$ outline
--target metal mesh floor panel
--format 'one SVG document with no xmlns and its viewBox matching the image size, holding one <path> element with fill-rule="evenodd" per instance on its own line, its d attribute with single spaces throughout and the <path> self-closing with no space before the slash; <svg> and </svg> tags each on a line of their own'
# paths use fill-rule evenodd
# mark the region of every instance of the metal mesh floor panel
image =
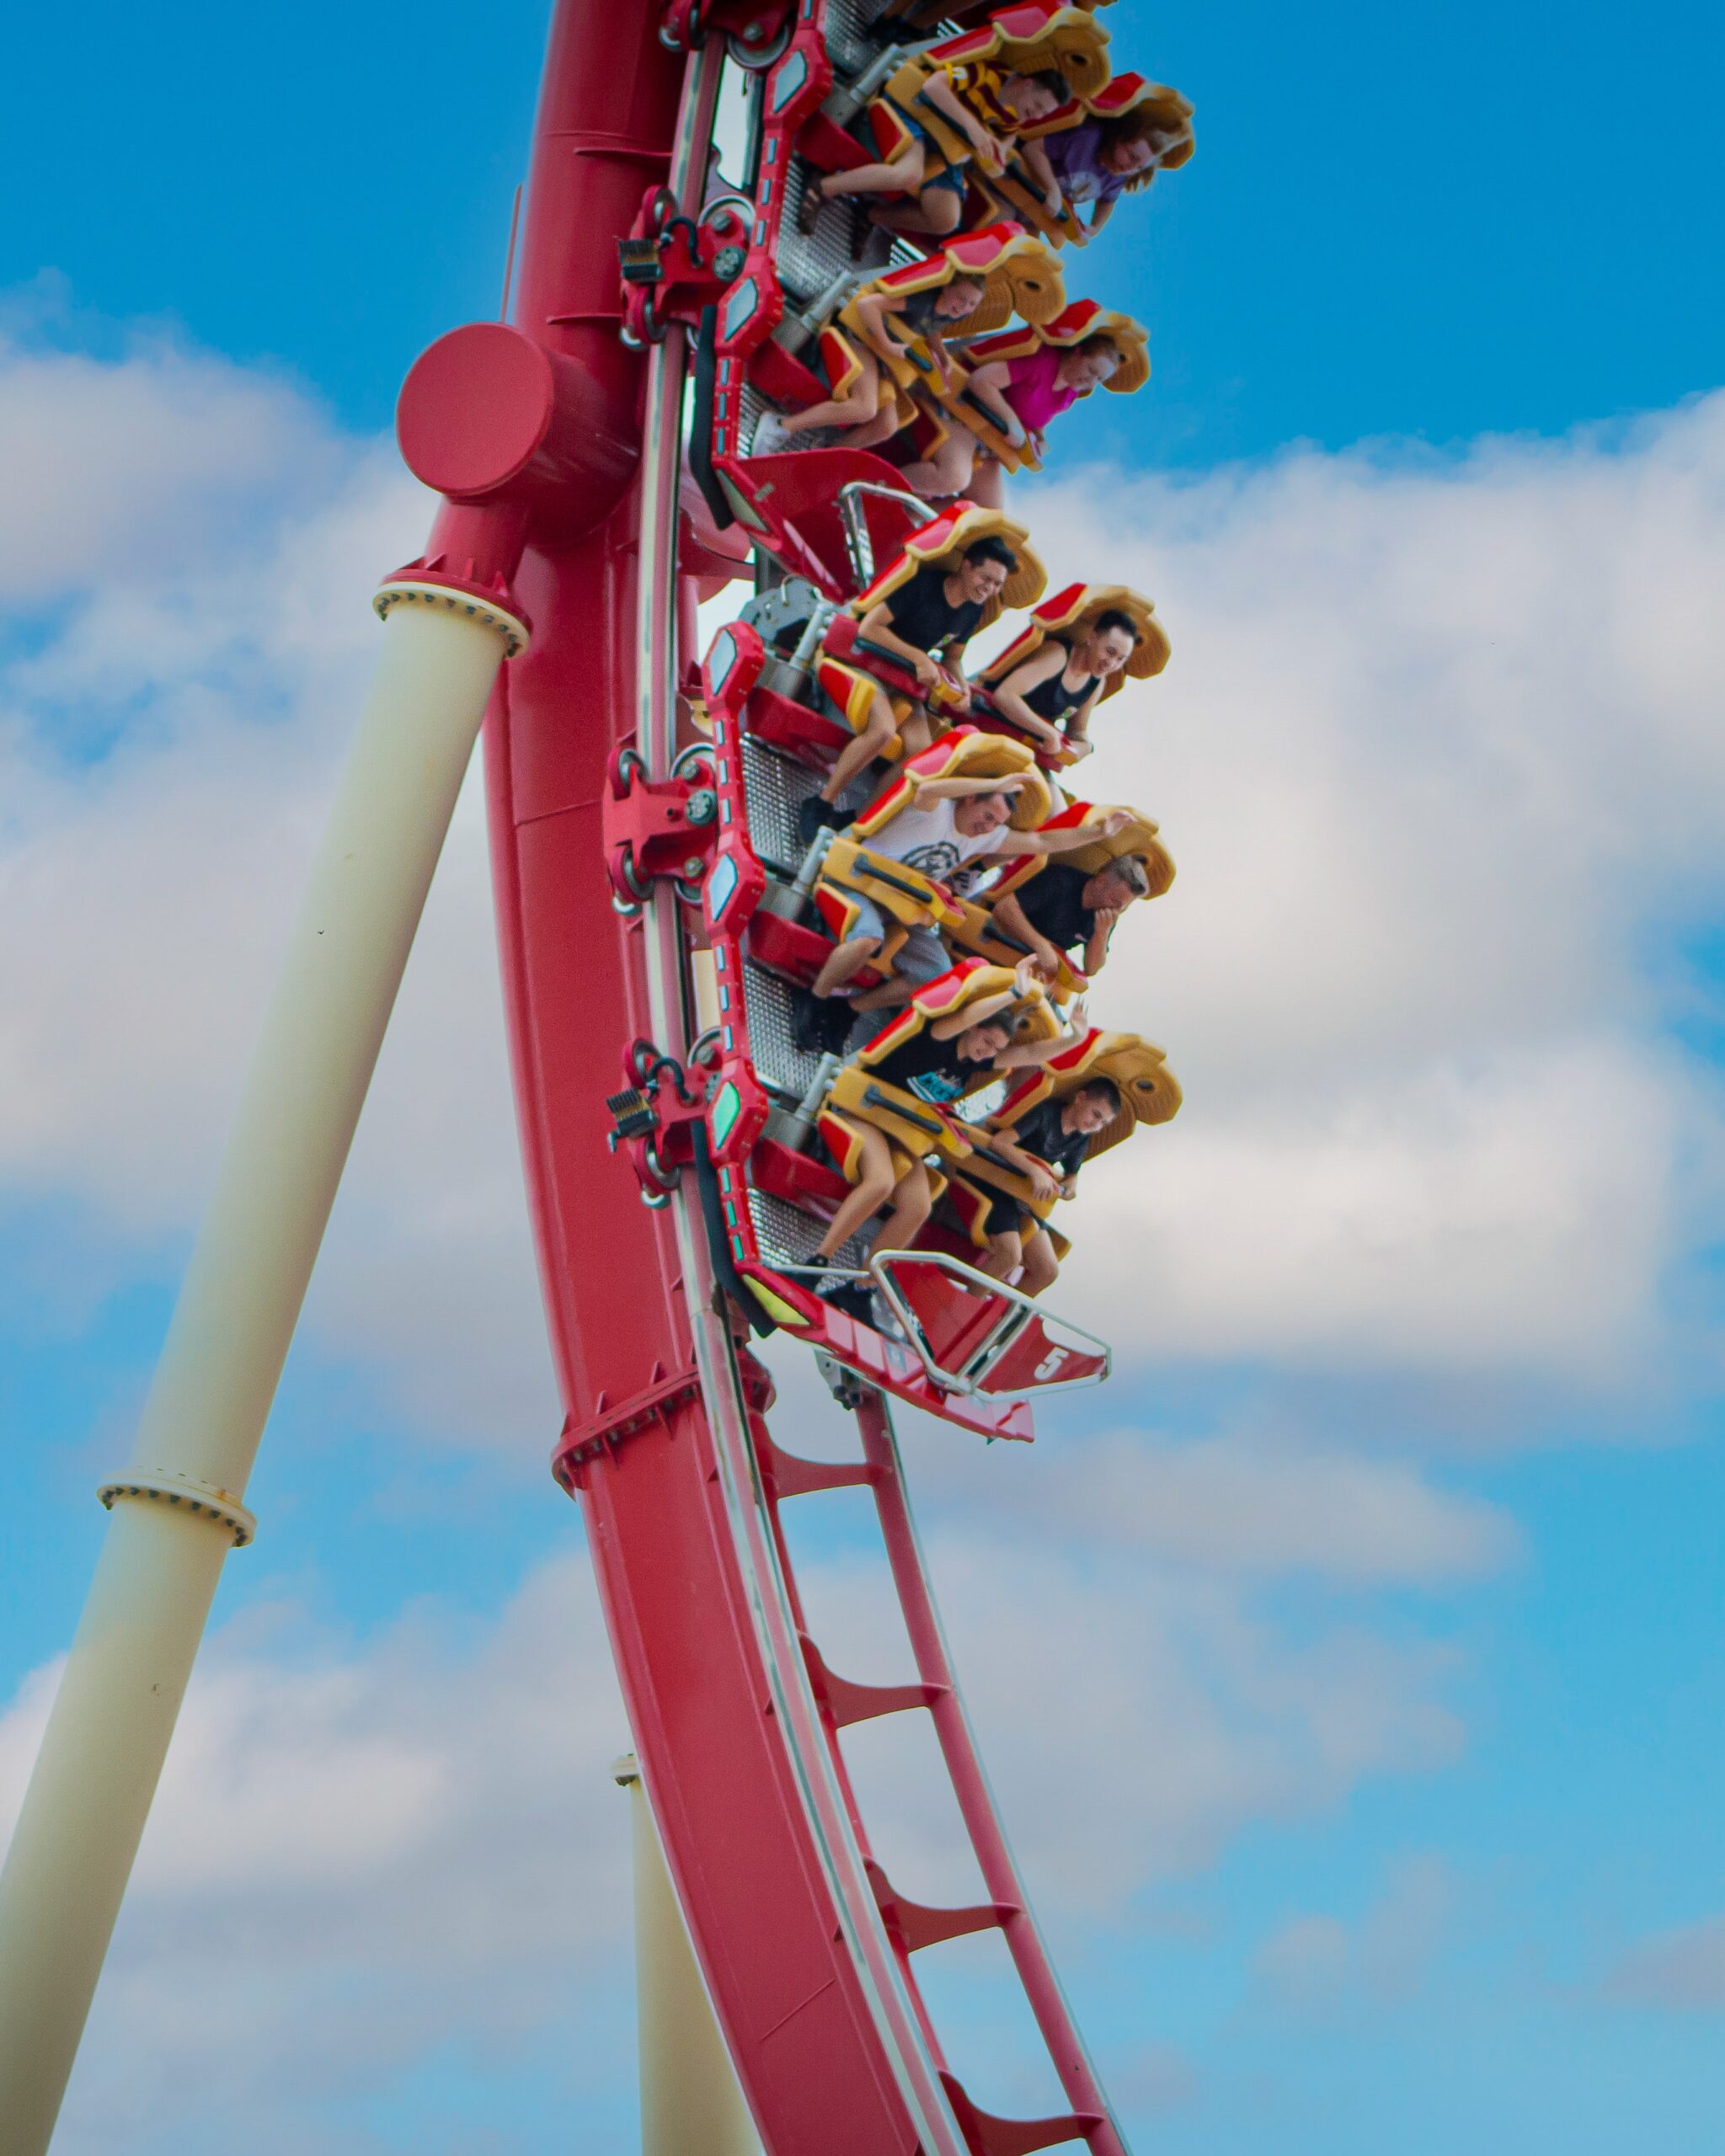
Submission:
<svg viewBox="0 0 1725 2156">
<path fill-rule="evenodd" d="M 852 79 L 878 54 L 880 41 L 870 35 L 868 27 L 884 11 L 878 0 L 827 0 L 825 16 L 825 43 L 838 75 Z"/>
<path fill-rule="evenodd" d="M 747 1194 L 750 1216 L 763 1258 L 768 1264 L 806 1264 L 820 1239 L 825 1223 L 777 1196 L 750 1188 Z M 868 1240 L 868 1232 L 861 1231 L 841 1247 L 836 1261 L 840 1266 L 861 1269 Z"/>
<path fill-rule="evenodd" d="M 751 1059 L 761 1083 L 793 1099 L 799 1099 L 816 1075 L 820 1059 L 797 1049 L 792 1033 L 793 1000 L 795 991 L 788 982 L 745 961 L 744 970 L 745 1001 Z"/>
<path fill-rule="evenodd" d="M 767 408 L 767 399 L 745 377 L 739 401 L 738 454 L 746 456 L 750 451 L 755 430 L 763 412 Z"/>
<path fill-rule="evenodd" d="M 868 221 L 866 208 L 848 198 L 830 202 L 821 210 L 813 235 L 804 235 L 794 228 L 804 189 L 817 184 L 819 174 L 799 157 L 793 161 L 785 223 L 780 232 L 777 265 L 782 286 L 804 305 L 823 293 L 840 275 L 852 269 L 876 229 Z"/>
<path fill-rule="evenodd" d="M 806 851 L 796 832 L 796 816 L 803 802 L 820 789 L 821 774 L 745 735 L 740 748 L 750 844 L 758 858 L 769 867 L 778 867 L 793 878 Z"/>
</svg>

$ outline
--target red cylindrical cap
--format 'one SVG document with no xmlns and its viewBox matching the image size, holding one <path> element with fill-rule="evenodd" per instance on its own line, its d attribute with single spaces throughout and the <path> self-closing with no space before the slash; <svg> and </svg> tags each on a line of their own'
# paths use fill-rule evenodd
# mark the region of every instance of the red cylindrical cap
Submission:
<svg viewBox="0 0 1725 2156">
<path fill-rule="evenodd" d="M 567 530 L 586 528 L 614 504 L 636 462 L 638 445 L 619 424 L 603 389 L 581 366 L 506 323 L 467 324 L 437 339 L 412 366 L 398 401 L 397 432 L 403 457 L 416 478 L 455 502 L 475 503 L 507 496 L 531 502 L 536 520 Z"/>
</svg>

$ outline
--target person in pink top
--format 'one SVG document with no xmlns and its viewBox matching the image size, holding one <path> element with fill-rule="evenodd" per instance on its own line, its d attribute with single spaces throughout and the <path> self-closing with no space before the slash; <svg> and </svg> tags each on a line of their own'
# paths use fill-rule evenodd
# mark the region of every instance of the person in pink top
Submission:
<svg viewBox="0 0 1725 2156">
<path fill-rule="evenodd" d="M 1098 332 L 1070 348 L 1043 344 L 1019 359 L 989 362 L 970 376 L 969 391 L 997 411 L 1003 403 L 1013 422 L 1012 440 L 1028 446 L 1039 462 L 1045 453 L 1045 432 L 1049 422 L 1118 372 L 1124 356 L 1118 342 L 1106 332 Z M 985 507 L 1003 506 L 1003 480 L 1001 465 L 966 428 L 955 423 L 931 456 L 903 467 L 905 483 L 922 499 L 932 501 L 961 494 Z"/>
</svg>

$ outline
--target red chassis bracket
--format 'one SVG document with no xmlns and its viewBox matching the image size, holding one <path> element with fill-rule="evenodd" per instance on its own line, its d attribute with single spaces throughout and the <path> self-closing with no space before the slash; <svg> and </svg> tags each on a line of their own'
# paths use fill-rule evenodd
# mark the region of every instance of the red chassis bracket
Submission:
<svg viewBox="0 0 1725 2156">
<path fill-rule="evenodd" d="M 728 1170 L 747 1157 L 766 1122 L 772 1104 L 745 1056 L 727 1050 L 715 1070 L 692 1065 L 688 1070 L 646 1041 L 637 1039 L 623 1056 L 624 1087 L 606 1101 L 613 1124 L 608 1141 L 612 1150 L 625 1150 L 649 1204 L 661 1205 L 683 1170 L 697 1161 L 696 1128 L 705 1125 L 709 1161 Z"/>
<path fill-rule="evenodd" d="M 672 320 L 697 328 L 703 310 L 715 303 L 740 274 L 747 259 L 750 224 L 740 204 L 721 200 L 697 222 L 678 211 L 675 197 L 664 186 L 648 190 L 629 236 L 617 242 L 623 288 L 623 337 L 637 344 L 660 341 Z"/>
<path fill-rule="evenodd" d="M 627 911 L 649 895 L 652 878 L 664 876 L 692 887 L 702 876 L 713 848 L 719 813 L 718 798 L 712 785 L 678 775 L 664 782 L 648 782 L 643 760 L 633 746 L 625 745 L 612 752 L 601 804 L 601 829 L 607 874 L 620 908 Z"/>
<path fill-rule="evenodd" d="M 625 1398 L 614 1400 L 601 1390 L 596 1396 L 592 1413 L 582 1423 L 566 1418 L 553 1454 L 553 1472 L 559 1484 L 571 1494 L 584 1485 L 585 1470 L 593 1461 L 630 1438 L 670 1418 L 675 1410 L 698 1396 L 701 1380 L 694 1367 L 667 1374 L 661 1363 L 654 1361 L 648 1385 Z M 747 1350 L 739 1346 L 735 1355 L 750 1407 L 762 1412 L 773 1403 L 774 1390 L 770 1374 Z"/>
<path fill-rule="evenodd" d="M 794 0 L 667 0 L 659 34 L 661 43 L 672 49 L 690 52 L 698 49 L 712 34 L 727 36 L 739 47 L 744 66 L 757 68 L 784 39 L 794 11 Z"/>
<path fill-rule="evenodd" d="M 766 687 L 756 687 L 745 709 L 745 722 L 747 732 L 814 769 L 827 771 L 854 737 L 848 728 Z"/>
</svg>

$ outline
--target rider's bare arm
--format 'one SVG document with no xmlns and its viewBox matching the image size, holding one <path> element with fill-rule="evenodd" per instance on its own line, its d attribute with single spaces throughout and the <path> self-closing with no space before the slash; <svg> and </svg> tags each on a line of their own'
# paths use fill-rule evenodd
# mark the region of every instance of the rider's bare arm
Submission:
<svg viewBox="0 0 1725 2156">
<path fill-rule="evenodd" d="M 916 786 L 917 803 L 943 799 L 958 799 L 1001 792 L 1017 792 L 1022 786 L 1022 780 L 960 776 L 922 781 Z"/>
<path fill-rule="evenodd" d="M 1063 199 L 1059 182 L 1043 145 L 1039 141 L 1020 144 L 1019 155 L 1027 172 L 1043 196 L 1045 207 L 1055 211 L 1061 206 Z"/>
<path fill-rule="evenodd" d="M 996 902 L 992 910 L 995 925 L 1012 942 L 1028 946 L 1037 960 L 1040 969 L 1051 977 L 1058 971 L 1063 955 L 1049 940 L 1033 926 L 1023 911 L 1015 894 L 1004 893 Z"/>
<path fill-rule="evenodd" d="M 857 319 L 866 340 L 879 350 L 901 357 L 907 349 L 893 334 L 888 323 L 892 303 L 888 295 L 875 293 L 859 298 L 857 306 Z"/>
<path fill-rule="evenodd" d="M 1007 831 L 996 849 L 1002 856 L 1015 857 L 1029 854 L 1049 855 L 1070 851 L 1100 838 L 1112 837 L 1125 828 L 1131 819 L 1130 811 L 1115 810 L 1096 825 L 1073 826 L 1056 830 L 1045 830 L 1026 833 Z"/>
<path fill-rule="evenodd" d="M 903 658 L 908 665 L 921 676 L 932 663 L 930 655 L 899 637 L 894 631 L 888 602 L 884 600 L 868 611 L 862 619 L 857 632 L 859 638 Z"/>
<path fill-rule="evenodd" d="M 994 703 L 1002 714 L 1022 729 L 1054 749 L 1063 746 L 1065 738 L 1058 728 L 1032 709 L 1024 699 L 1035 690 L 1045 685 L 1064 670 L 1067 657 L 1065 646 L 1050 640 L 991 691 Z"/>
<path fill-rule="evenodd" d="M 961 99 L 944 72 L 933 73 L 926 83 L 921 93 L 926 102 L 961 131 L 975 149 L 986 156 L 993 142 L 986 127 Z"/>
</svg>

